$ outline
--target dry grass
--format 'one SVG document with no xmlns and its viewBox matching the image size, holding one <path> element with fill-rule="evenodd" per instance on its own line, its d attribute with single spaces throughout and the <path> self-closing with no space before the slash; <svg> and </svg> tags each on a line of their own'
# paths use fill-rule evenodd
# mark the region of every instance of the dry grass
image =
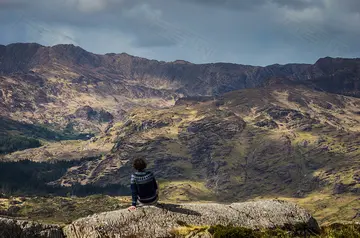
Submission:
<svg viewBox="0 0 360 238">
<path fill-rule="evenodd" d="M 187 180 L 185 181 L 160 181 L 160 196 L 162 201 L 169 202 L 175 202 L 177 203 L 193 201 L 204 201 L 211 200 L 214 195 L 212 191 L 205 187 L 204 183 L 200 182 L 196 182 Z"/>
<path fill-rule="evenodd" d="M 92 195 L 94 196 L 82 197 L 37 197 L 0 199 L 0 212 L 5 212 L 11 206 L 19 207 L 15 211 L 7 216 L 23 218 L 46 223 L 67 224 L 79 218 L 102 212 L 125 208 L 129 205 L 131 201 L 129 197 L 113 197 L 101 195 Z"/>
<path fill-rule="evenodd" d="M 356 217 L 356 215 L 360 210 L 360 199 L 355 195 L 351 194 L 333 195 L 330 193 L 319 193 L 315 192 L 303 198 L 284 197 L 280 196 L 275 198 L 279 199 L 284 200 L 295 203 L 309 211 L 321 225 L 328 225 L 335 222 L 360 222 L 360 217 Z M 270 199 L 275 197 L 259 197 L 252 200 Z"/>
</svg>

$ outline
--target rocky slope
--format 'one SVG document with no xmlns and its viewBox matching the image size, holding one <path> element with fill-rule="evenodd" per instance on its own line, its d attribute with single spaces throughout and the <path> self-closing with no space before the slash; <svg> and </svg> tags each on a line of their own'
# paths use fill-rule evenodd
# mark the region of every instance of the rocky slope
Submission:
<svg viewBox="0 0 360 238">
<path fill-rule="evenodd" d="M 87 142 L 79 142 L 80 148 L 93 148 L 104 143 L 113 146 L 103 147 L 101 157 L 69 170 L 57 183 L 70 185 L 78 183 L 103 185 L 108 184 L 128 184 L 128 178 L 131 172 L 131 159 L 138 157 L 146 158 L 159 179 L 170 181 L 190 181 L 204 183 L 205 187 L 223 195 L 242 197 L 267 194 L 301 196 L 325 187 L 337 193 L 351 192 L 357 194 L 359 191 L 358 168 L 359 143 L 359 126 L 360 116 L 357 110 L 360 100 L 355 98 L 316 92 L 304 87 L 284 86 L 275 85 L 267 88 L 238 91 L 226 94 L 220 99 L 197 103 L 183 101 L 180 105 L 172 108 L 156 110 L 137 109 L 123 121 L 115 124 L 107 133 Z M 4 157 L 10 160 L 35 158 L 39 161 L 44 161 L 47 157 L 41 156 L 47 151 L 55 151 L 60 145 L 55 143 L 50 146 L 18 152 Z M 72 158 L 76 158 L 87 151 L 74 149 L 75 144 L 70 142 L 68 148 L 73 150 Z M 337 190 L 339 186 L 345 189 Z"/>
<path fill-rule="evenodd" d="M 324 90 L 348 95 L 359 96 L 359 59 L 337 59 L 327 58 L 321 59 L 313 65 L 300 64 L 278 65 L 273 65 L 266 67 L 260 67 L 222 63 L 198 65 L 180 61 L 170 62 L 161 62 L 132 56 L 125 54 L 113 54 L 99 55 L 93 54 L 73 45 L 58 45 L 51 47 L 46 47 L 36 44 L 12 44 L 0 47 L 0 115 L 19 121 L 42 124 L 54 128 L 97 133 L 105 129 L 108 121 L 121 119 L 126 111 L 136 105 L 148 105 L 160 107 L 173 105 L 175 100 L 183 96 L 205 96 L 220 95 L 227 92 L 244 88 L 253 88 L 266 84 L 270 78 L 285 78 L 292 81 L 304 81 L 313 87 Z"/>
</svg>

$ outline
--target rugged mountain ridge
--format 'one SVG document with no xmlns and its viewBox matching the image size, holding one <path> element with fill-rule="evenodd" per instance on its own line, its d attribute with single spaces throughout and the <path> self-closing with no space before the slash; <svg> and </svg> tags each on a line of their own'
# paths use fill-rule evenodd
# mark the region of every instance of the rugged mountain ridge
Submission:
<svg viewBox="0 0 360 238">
<path fill-rule="evenodd" d="M 69 128 L 77 132 L 98 133 L 106 127 L 108 121 L 77 117 L 75 112 L 85 106 L 90 106 L 92 111 L 103 112 L 112 114 L 107 118 L 122 119 L 127 110 L 135 106 L 142 106 L 146 105 L 158 107 L 172 106 L 178 98 L 192 96 L 214 96 L 239 89 L 260 87 L 268 84 L 273 78 L 293 82 L 302 82 L 313 88 L 326 91 L 348 95 L 359 96 L 359 59 L 322 58 L 313 65 L 306 64 L 271 65 L 266 67 L 260 67 L 225 63 L 203 64 L 198 65 L 190 63 L 157 61 L 128 55 L 124 53 L 100 55 L 90 53 L 79 47 L 72 45 L 58 45 L 51 47 L 47 47 L 36 44 L 18 43 L 0 47 L 0 99 L 1 116 L 30 123 L 42 124 L 61 130 Z"/>
<path fill-rule="evenodd" d="M 328 57 L 320 59 L 314 64 L 293 64 L 281 65 L 277 64 L 263 67 L 226 63 L 201 64 L 183 63 L 178 61 L 170 62 L 157 61 L 133 56 L 124 53 L 120 54 L 108 54 L 104 55 L 92 54 L 77 46 L 71 45 L 58 45 L 51 47 L 46 47 L 36 44 L 18 43 L 0 47 L 0 74 L 25 73 L 36 70 L 40 73 L 46 73 L 42 69 L 64 66 L 68 67 L 75 73 L 83 73 L 85 77 L 94 77 L 99 76 L 115 80 L 129 80 L 145 84 L 155 80 L 177 84 L 168 88 L 184 92 L 189 96 L 196 95 L 209 95 L 228 92 L 233 90 L 261 86 L 271 77 L 286 78 L 295 81 L 322 81 L 327 79 L 329 84 L 340 83 L 339 77 L 341 76 L 349 90 L 359 90 L 358 84 L 352 80 L 357 81 L 359 76 L 359 59 L 332 58 Z"/>
</svg>

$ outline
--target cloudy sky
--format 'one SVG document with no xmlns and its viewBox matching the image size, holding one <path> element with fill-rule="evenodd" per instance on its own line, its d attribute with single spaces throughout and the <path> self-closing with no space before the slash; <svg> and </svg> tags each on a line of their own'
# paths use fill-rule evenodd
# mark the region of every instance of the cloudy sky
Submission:
<svg viewBox="0 0 360 238">
<path fill-rule="evenodd" d="M 256 65 L 282 64 L 291 62 L 314 63 L 318 58 L 327 56 L 340 57 L 360 57 L 360 0 L 0 0 L 0 44 L 7 44 L 17 42 L 36 42 L 44 45 L 65 44 L 69 43 L 80 46 L 89 51 L 102 54 L 111 52 L 118 53 L 124 52 L 141 57 L 167 61 L 181 59 L 196 63 L 215 62 L 229 62 Z"/>
</svg>

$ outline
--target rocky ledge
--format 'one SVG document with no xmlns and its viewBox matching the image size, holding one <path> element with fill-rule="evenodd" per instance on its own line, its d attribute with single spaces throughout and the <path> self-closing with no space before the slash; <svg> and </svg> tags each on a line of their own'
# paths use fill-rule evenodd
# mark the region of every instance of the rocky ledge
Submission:
<svg viewBox="0 0 360 238">
<path fill-rule="evenodd" d="M 255 229 L 265 229 L 280 228 L 287 229 L 295 227 L 306 227 L 306 229 L 316 233 L 320 231 L 317 221 L 305 210 L 295 204 L 277 200 L 262 200 L 262 201 L 228 204 L 229 205 L 212 203 L 186 204 L 179 205 L 171 204 L 161 204 L 157 206 L 142 207 L 133 212 L 122 210 L 102 213 L 80 219 L 61 229 L 58 225 L 44 225 L 33 222 L 19 221 L 2 218 L 0 220 L 0 237 L 5 238 L 29 238 L 37 237 L 44 238 L 90 238 L 113 237 L 140 237 L 144 238 L 151 237 L 178 237 L 176 231 L 188 227 L 206 227 L 218 225 L 240 227 Z M 186 237 L 212 237 L 209 233 Z"/>
<path fill-rule="evenodd" d="M 295 204 L 276 200 L 265 200 L 253 202 L 237 203 L 227 205 L 210 203 L 202 204 L 186 204 L 182 205 L 162 204 L 155 207 L 146 207 L 140 208 L 134 212 L 130 212 L 126 210 L 121 210 L 103 213 L 80 219 L 74 222 L 70 225 L 64 228 L 64 234 L 69 238 L 89 238 L 112 237 L 174 237 L 174 231 L 185 226 L 208 226 L 219 225 L 252 228 L 252 229 L 273 228 L 277 227 L 281 228 L 301 226 L 305 225 L 309 229 L 315 232 L 320 232 L 319 226 L 315 219 L 305 210 Z"/>
</svg>

